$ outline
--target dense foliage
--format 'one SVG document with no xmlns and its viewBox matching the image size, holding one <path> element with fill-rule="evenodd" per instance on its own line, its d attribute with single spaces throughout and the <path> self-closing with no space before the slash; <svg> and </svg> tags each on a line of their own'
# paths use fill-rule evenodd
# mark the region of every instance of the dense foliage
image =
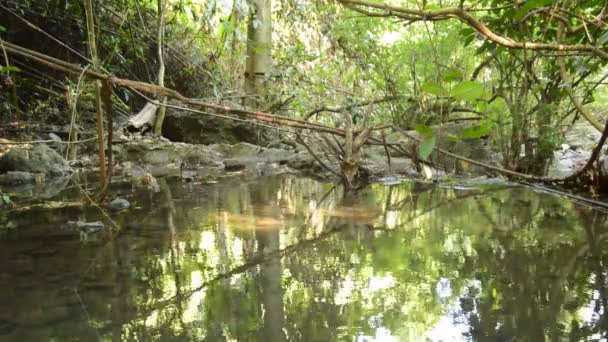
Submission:
<svg viewBox="0 0 608 342">
<path fill-rule="evenodd" d="M 416 129 L 426 140 L 420 154 L 424 159 L 433 149 L 437 125 L 457 121 L 470 122 L 453 140 L 491 137 L 490 144 L 501 156 L 503 167 L 543 175 L 568 126 L 581 118 L 581 111 L 572 101 L 581 102 L 591 119 L 603 116 L 607 32 L 605 2 L 599 0 L 587 2 L 534 0 L 517 3 L 505 0 L 423 2 L 311 1 L 290 0 L 273 3 L 272 71 L 264 76 L 270 84 L 258 109 L 302 118 L 315 109 L 349 106 L 356 124 L 358 103 L 380 99 L 373 112 L 373 122 L 395 124 L 406 129 Z M 244 89 L 248 21 L 255 27 L 260 24 L 248 0 L 206 1 L 180 0 L 169 2 L 166 15 L 166 85 L 189 96 L 209 99 L 235 106 L 252 104 L 241 100 L 248 96 Z M 125 1 L 113 0 L 96 4 L 98 44 L 104 70 L 121 77 L 156 83 L 155 29 L 157 13 L 156 0 Z M 4 39 L 82 65 L 88 64 L 83 7 L 81 2 L 57 1 L 7 1 L 0 10 L 0 24 L 7 30 L 1 33 Z M 69 105 L 80 96 L 79 107 L 85 113 L 92 108 L 91 90 L 77 78 L 65 76 L 19 59 L 7 57 L 3 72 L 5 80 L 2 103 L 15 118 L 64 123 L 68 120 Z M 119 111 L 126 114 L 136 112 L 146 100 L 127 89 L 118 89 Z M 505 39 L 506 43 L 501 43 L 459 16 L 439 14 L 451 8 L 469 14 L 493 34 Z M 342 125 L 342 116 L 329 112 L 314 115 L 321 122 Z M 562 51 L 550 47 L 558 44 L 584 48 Z M 529 44 L 530 48 L 508 46 L 512 42 Z M 382 6 L 394 6 L 386 13 Z M 550 48 L 534 48 L 537 43 Z"/>
</svg>

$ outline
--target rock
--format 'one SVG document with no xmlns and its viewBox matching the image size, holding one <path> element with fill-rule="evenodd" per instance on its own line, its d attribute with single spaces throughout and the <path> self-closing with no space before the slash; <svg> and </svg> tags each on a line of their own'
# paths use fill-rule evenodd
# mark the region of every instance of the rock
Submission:
<svg viewBox="0 0 608 342">
<path fill-rule="evenodd" d="M 225 171 L 231 172 L 244 170 L 246 167 L 245 163 L 243 161 L 236 159 L 227 159 L 225 160 L 224 161 Z"/>
<path fill-rule="evenodd" d="M 118 149 L 116 155 L 118 159 L 127 162 L 135 162 L 141 165 L 159 166 L 171 164 L 176 166 L 178 171 L 180 165 L 185 164 L 189 167 L 195 167 L 206 166 L 217 167 L 222 165 L 222 158 L 221 154 L 206 146 L 167 142 L 161 140 L 143 139 L 141 140 L 135 140 L 125 143 Z"/>
<path fill-rule="evenodd" d="M 275 145 L 278 137 L 276 130 L 266 128 L 249 123 L 231 120 L 190 112 L 168 107 L 163 127 L 163 135 L 172 141 L 189 143 L 194 144 L 209 144 L 220 143 L 235 144 L 241 142 L 245 142 L 265 146 Z"/>
<path fill-rule="evenodd" d="M 209 145 L 209 148 L 218 153 L 226 158 L 244 159 L 245 158 L 254 158 L 256 157 L 265 150 L 263 147 L 249 143 L 243 142 L 232 144 L 222 143 Z"/>
<path fill-rule="evenodd" d="M 194 181 L 197 174 L 196 171 L 183 171 L 181 175 L 181 179 L 185 182 L 192 182 Z"/>
<path fill-rule="evenodd" d="M 43 174 L 39 174 L 17 171 L 9 172 L 0 175 L 0 185 L 3 191 L 9 193 L 27 194 L 28 197 L 46 199 L 50 198 L 55 196 L 65 189 L 69 183 L 70 179 L 70 175 L 66 175 L 59 177 L 49 178 Z"/>
<path fill-rule="evenodd" d="M 115 210 L 124 210 L 129 208 L 130 206 L 130 202 L 126 200 L 121 198 L 117 198 L 110 202 L 110 207 Z"/>
<path fill-rule="evenodd" d="M 288 166 L 293 168 L 296 169 L 312 169 L 317 162 L 314 159 L 308 152 L 304 151 L 300 151 L 292 156 L 292 157 L 288 162 Z"/>
<path fill-rule="evenodd" d="M 45 180 L 45 175 L 40 173 L 33 173 L 21 171 L 9 171 L 4 174 L 0 174 L 0 185 L 4 185 L 13 186 L 34 183 L 41 183 Z"/>
<path fill-rule="evenodd" d="M 145 169 L 149 169 L 156 166 L 145 165 L 146 167 L 136 164 L 132 162 L 125 162 L 123 165 L 123 175 L 132 186 L 138 188 L 144 188 L 156 192 L 160 191 L 157 179 L 149 172 Z"/>
<path fill-rule="evenodd" d="M 123 161 L 123 174 L 134 186 L 141 186 L 156 176 L 173 177 L 187 181 L 192 181 L 203 178 L 217 176 L 226 171 L 239 171 L 248 176 L 273 175 L 292 172 L 296 170 L 323 178 L 330 178 L 334 176 L 325 169 L 321 165 L 302 145 L 290 150 L 275 148 L 267 148 L 244 142 L 231 145 L 226 143 L 214 144 L 206 146 L 167 142 L 149 139 L 135 139 L 121 145 L 117 153 L 117 159 Z M 409 158 L 393 157 L 391 167 L 389 169 L 383 148 L 376 153 L 372 152 L 365 154 L 362 164 L 367 176 L 378 177 L 391 174 L 415 174 L 415 167 Z M 311 148 L 315 149 L 315 154 L 334 170 L 339 172 L 340 166 L 338 161 L 334 159 L 329 160 L 326 153 L 313 144 Z"/>
<path fill-rule="evenodd" d="M 103 222 L 99 221 L 90 222 L 76 221 L 68 221 L 65 226 L 67 229 L 71 229 L 78 230 L 86 234 L 92 234 L 97 233 L 103 230 L 105 226 L 104 226 Z"/>
<path fill-rule="evenodd" d="M 0 335 L 6 335 L 14 331 L 18 326 L 15 322 L 10 321 L 2 319 L 0 319 Z"/>
<path fill-rule="evenodd" d="M 55 151 L 46 145 L 42 144 L 38 144 L 32 147 L 15 147 L 11 149 L 6 153 L 0 157 L 0 174 L 15 171 L 34 173 L 38 173 L 53 177 L 62 176 L 71 173 L 71 169 L 65 159 Z"/>
<path fill-rule="evenodd" d="M 564 152 L 571 149 L 571 146 L 569 144 L 563 143 L 565 144 L 561 144 L 561 150 Z"/>
</svg>

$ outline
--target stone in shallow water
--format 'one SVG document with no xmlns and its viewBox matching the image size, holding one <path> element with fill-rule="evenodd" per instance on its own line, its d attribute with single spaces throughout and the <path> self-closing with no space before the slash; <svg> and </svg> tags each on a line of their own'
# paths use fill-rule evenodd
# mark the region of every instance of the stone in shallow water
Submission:
<svg viewBox="0 0 608 342">
<path fill-rule="evenodd" d="M 99 232 L 103 230 L 105 226 L 104 225 L 101 221 L 88 222 L 76 221 L 68 221 L 66 224 L 66 228 L 71 229 L 75 229 L 80 231 L 86 234 L 93 234 Z"/>
<path fill-rule="evenodd" d="M 110 202 L 110 207 L 115 210 L 124 210 L 130 208 L 130 202 L 126 200 L 121 198 L 117 198 Z"/>
</svg>

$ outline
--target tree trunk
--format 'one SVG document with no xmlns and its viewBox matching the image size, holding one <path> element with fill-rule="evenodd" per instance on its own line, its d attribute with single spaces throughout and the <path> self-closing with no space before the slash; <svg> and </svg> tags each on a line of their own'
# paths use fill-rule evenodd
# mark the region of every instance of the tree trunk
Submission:
<svg viewBox="0 0 608 342">
<path fill-rule="evenodd" d="M 344 153 L 341 168 L 345 186 L 351 189 L 356 189 L 363 184 L 361 184 L 360 170 L 361 158 L 361 149 L 368 139 L 371 132 L 369 125 L 369 120 L 371 113 L 372 107 L 371 105 L 365 110 L 363 121 L 359 128 L 355 127 L 352 118 L 351 113 L 345 111 L 343 114 L 345 125 L 344 148 L 343 146 Z"/>
<path fill-rule="evenodd" d="M 266 92 L 267 80 L 271 70 L 272 64 L 272 29 L 271 0 L 250 0 L 251 12 L 248 25 L 247 59 L 245 77 L 245 92 L 250 95 L 258 95 L 247 99 L 246 104 L 252 107 L 259 107 L 262 103 L 266 102 L 264 98 Z"/>
<path fill-rule="evenodd" d="M 158 76 L 158 85 L 164 88 L 165 67 L 163 55 L 164 26 L 164 4 L 165 4 L 163 0 L 157 0 L 158 8 L 157 49 L 159 67 Z M 166 110 L 166 106 L 167 98 L 163 96 L 160 100 L 161 105 L 158 110 L 155 123 L 154 131 L 154 135 L 158 137 L 162 136 L 162 127 L 165 116 Z"/>
<path fill-rule="evenodd" d="M 94 81 L 95 95 L 95 105 L 97 120 L 97 130 L 98 150 L 100 174 L 100 187 L 103 191 L 106 187 L 105 156 L 104 146 L 103 129 L 103 121 L 101 107 L 101 85 L 99 80 Z M 92 62 L 93 60 L 93 68 L 97 70 L 99 63 L 96 46 L 95 35 L 95 31 L 93 11 L 92 0 L 85 0 L 85 12 L 87 25 L 89 46 Z"/>
</svg>

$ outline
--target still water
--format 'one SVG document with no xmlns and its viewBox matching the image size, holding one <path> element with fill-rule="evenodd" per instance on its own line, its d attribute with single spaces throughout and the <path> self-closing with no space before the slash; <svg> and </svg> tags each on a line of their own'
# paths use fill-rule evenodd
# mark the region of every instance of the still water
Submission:
<svg viewBox="0 0 608 342">
<path fill-rule="evenodd" d="M 97 209 L 43 210 L 3 214 L 0 232 L 0 341 L 458 341 L 582 341 L 606 338 L 607 277 L 607 215 L 554 196 L 523 188 L 481 182 L 456 186 L 441 186 L 409 182 L 387 185 L 379 184 L 353 195 L 345 195 L 342 189 L 308 179 L 283 176 L 248 181 L 232 178 L 213 184 L 161 183 L 160 193 L 140 191 L 122 193 L 133 205 L 128 211 L 108 213 L 121 229 L 88 236 L 64 227 L 67 220 L 108 221 Z"/>
</svg>

